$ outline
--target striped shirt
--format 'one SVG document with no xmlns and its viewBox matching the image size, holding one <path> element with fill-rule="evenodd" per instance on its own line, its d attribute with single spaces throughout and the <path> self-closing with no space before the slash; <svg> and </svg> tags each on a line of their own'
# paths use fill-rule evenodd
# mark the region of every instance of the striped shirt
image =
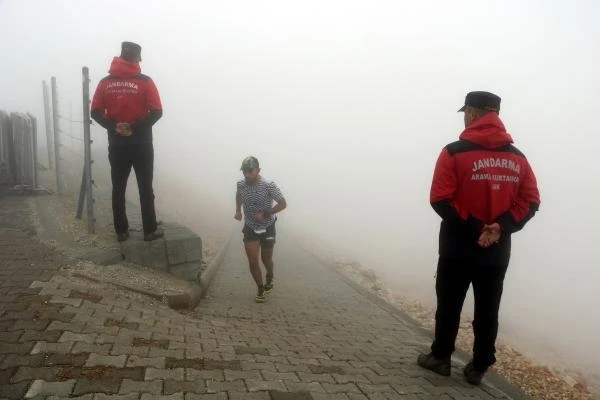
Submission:
<svg viewBox="0 0 600 400">
<path fill-rule="evenodd" d="M 282 193 L 276 183 L 261 176 L 255 184 L 250 185 L 243 178 L 237 182 L 237 192 L 241 196 L 243 207 L 245 220 L 245 224 L 255 231 L 260 231 L 265 229 L 276 221 L 275 214 L 263 221 L 259 222 L 254 217 L 255 214 L 272 208 L 273 204 L 273 200 L 279 202 L 283 197 Z"/>
</svg>

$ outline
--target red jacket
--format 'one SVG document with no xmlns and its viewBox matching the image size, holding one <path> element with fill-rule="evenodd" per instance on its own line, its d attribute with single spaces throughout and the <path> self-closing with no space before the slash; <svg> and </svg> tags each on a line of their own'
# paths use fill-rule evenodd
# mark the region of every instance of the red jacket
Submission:
<svg viewBox="0 0 600 400">
<path fill-rule="evenodd" d="M 526 158 L 517 148 L 512 145 L 513 141 L 496 113 L 490 112 L 475 121 L 462 132 L 458 141 L 447 145 L 442 151 L 436 163 L 430 194 L 430 201 L 433 207 L 443 219 L 440 235 L 440 254 L 454 257 L 478 255 L 484 259 L 486 254 L 493 255 L 489 261 L 508 261 L 510 250 L 510 234 L 520 230 L 539 208 L 540 198 L 534 173 Z M 491 247 L 489 252 L 481 251 L 475 243 L 484 224 L 489 224 L 494 222 L 500 223 L 503 233 L 500 243 Z"/>
<path fill-rule="evenodd" d="M 158 91 L 151 78 L 142 74 L 138 63 L 131 63 L 119 57 L 114 57 L 109 70 L 109 75 L 100 81 L 92 100 L 91 109 L 92 117 L 101 125 L 107 129 L 111 143 L 116 141 L 123 142 L 146 141 L 151 139 L 151 127 L 162 115 L 162 107 Z M 126 122 L 132 125 L 133 135 L 129 137 L 118 137 L 114 129 L 117 122 Z"/>
</svg>

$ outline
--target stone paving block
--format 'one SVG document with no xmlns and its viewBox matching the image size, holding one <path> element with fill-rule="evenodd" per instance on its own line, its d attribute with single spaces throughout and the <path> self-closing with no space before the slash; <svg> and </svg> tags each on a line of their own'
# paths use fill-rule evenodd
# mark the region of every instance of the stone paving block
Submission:
<svg viewBox="0 0 600 400">
<path fill-rule="evenodd" d="M 348 393 L 347 395 L 350 400 L 391 400 L 391 398 L 387 396 L 386 397 L 387 393 L 373 393 L 368 396 L 368 397 L 364 395 L 360 394 L 352 393 Z M 397 393 L 396 395 L 395 393 L 391 395 L 394 395 L 399 397 L 396 397 L 397 400 L 407 400 L 398 396 Z"/>
<path fill-rule="evenodd" d="M 241 369 L 246 370 L 256 370 L 276 372 L 277 370 L 275 366 L 275 363 L 265 362 L 267 363 L 261 363 L 253 362 L 245 360 L 242 360 L 240 364 L 241 365 Z M 283 364 L 277 363 L 278 366 L 283 365 L 285 364 Z"/>
<path fill-rule="evenodd" d="M 4 384 L 0 385 L 0 398 L 5 399 L 16 400 L 23 399 L 30 385 L 30 382 L 21 382 L 14 384 Z"/>
<path fill-rule="evenodd" d="M 132 356 L 145 357 L 149 354 L 150 348 L 146 346 L 142 346 L 138 347 L 126 345 L 120 345 L 116 344 L 111 347 L 110 352 L 111 355 L 123 355 L 121 354 Z"/>
<path fill-rule="evenodd" d="M 83 367 L 89 355 L 84 353 L 80 354 L 67 354 L 53 353 L 49 354 L 45 353 L 39 355 L 42 356 L 42 362 L 44 366 L 64 366 Z"/>
<path fill-rule="evenodd" d="M 245 381 L 248 388 L 248 391 L 252 392 L 261 391 L 267 391 L 271 390 L 278 391 L 286 391 L 286 387 L 282 381 L 274 381 L 262 380 L 248 379 Z"/>
<path fill-rule="evenodd" d="M 177 349 L 171 350 L 152 347 L 151 347 L 148 353 L 149 358 L 150 357 L 162 357 L 179 358 L 183 358 L 184 356 L 184 350 L 182 349 Z"/>
<path fill-rule="evenodd" d="M 78 379 L 73 390 L 73 395 L 82 395 L 90 393 L 95 393 L 114 394 L 118 393 L 118 390 L 120 385 L 121 379 L 115 378 L 110 378 L 108 379 Z"/>
<path fill-rule="evenodd" d="M 10 380 L 11 383 L 18 383 L 24 381 L 32 381 L 38 379 L 49 381 L 53 381 L 59 368 L 53 367 L 45 367 L 37 368 L 27 367 L 23 366 L 18 368 L 16 373 L 15 373 Z"/>
<path fill-rule="evenodd" d="M 35 367 L 39 367 L 43 366 L 44 362 L 44 354 L 38 354 L 26 357 L 19 354 L 7 354 L 4 358 L 0 364 L 0 369 L 5 370 L 10 368 L 22 366 Z"/>
<path fill-rule="evenodd" d="M 183 342 L 184 341 L 176 341 L 172 336 L 169 340 L 168 350 L 169 349 L 170 350 L 183 349 L 184 350 L 190 347 L 194 347 L 188 344 Z M 179 338 L 183 339 L 183 335 Z"/>
<path fill-rule="evenodd" d="M 41 342 L 37 342 L 29 354 L 50 353 L 70 353 L 71 350 L 75 344 L 72 342 L 54 343 L 50 343 L 43 341 L 39 341 Z"/>
<path fill-rule="evenodd" d="M 300 380 L 296 374 L 297 373 L 291 372 L 276 372 L 262 371 L 262 373 L 264 380 L 271 381 L 293 381 L 300 382 Z"/>
<path fill-rule="evenodd" d="M 95 353 L 91 353 L 85 365 L 86 367 L 103 366 L 111 366 L 119 368 L 124 367 L 127 357 L 126 355 L 113 356 L 107 355 L 103 355 Z"/>
<path fill-rule="evenodd" d="M 325 394 L 321 393 L 311 393 L 312 399 L 315 400 L 349 400 L 349 398 L 346 394 L 340 393 L 329 393 Z"/>
<path fill-rule="evenodd" d="M 67 323 L 59 321 L 52 321 L 45 330 L 69 331 L 74 332 L 81 332 L 85 326 L 85 322 L 71 322 Z"/>
<path fill-rule="evenodd" d="M 154 357 L 156 358 L 148 357 L 142 357 L 131 355 L 127 358 L 126 365 L 128 367 L 150 367 L 158 369 L 165 369 L 165 357 Z"/>
<path fill-rule="evenodd" d="M 82 304 L 83 300 L 74 298 L 64 297 L 58 296 L 54 296 L 50 299 L 49 303 L 54 304 L 60 304 L 69 305 L 73 307 L 78 307 Z"/>
<path fill-rule="evenodd" d="M 13 323 L 9 324 L 9 326 L 3 330 L 7 331 L 30 330 L 36 330 L 40 331 L 48 329 L 49 321 L 47 320 L 17 320 Z"/>
<path fill-rule="evenodd" d="M 37 342 L 33 342 L 18 343 L 14 343 L 0 342 L 0 354 L 23 354 L 21 355 L 29 354 L 35 346 Z"/>
<path fill-rule="evenodd" d="M 41 289 L 38 294 L 41 296 L 62 297 L 68 297 L 71 292 L 71 289 L 62 289 L 46 286 Z"/>
<path fill-rule="evenodd" d="M 20 335 L 19 340 L 21 342 L 31 342 L 31 341 L 35 342 L 39 341 L 52 342 L 57 342 L 62 333 L 61 331 L 25 331 Z"/>
<path fill-rule="evenodd" d="M 307 391 L 310 392 L 326 392 L 322 386 L 319 382 L 307 382 L 287 381 L 283 381 L 286 387 L 289 392 Z"/>
<path fill-rule="evenodd" d="M 25 395 L 25 399 L 30 399 L 37 396 L 54 395 L 68 397 L 71 393 L 73 389 L 75 384 L 75 379 L 59 382 L 49 382 L 42 380 L 35 380 L 31 385 L 29 389 Z"/>
<path fill-rule="evenodd" d="M 46 282 L 40 281 L 33 281 L 29 286 L 29 288 L 40 288 L 53 289 L 57 289 L 58 287 L 58 283 L 56 282 L 50 281 Z"/>
<path fill-rule="evenodd" d="M 254 392 L 250 393 L 242 392 L 232 392 L 228 392 L 229 400 L 271 400 L 271 396 L 270 396 L 269 392 Z"/>
<path fill-rule="evenodd" d="M 93 400 L 139 400 L 141 394 L 137 393 L 133 393 L 124 395 L 110 395 L 102 393 L 99 393 L 94 395 Z"/>
<path fill-rule="evenodd" d="M 335 381 L 332 375 L 328 374 L 316 374 L 300 372 L 297 372 L 297 375 L 302 382 L 321 382 L 332 383 L 332 385 Z"/>
<path fill-rule="evenodd" d="M 275 367 L 278 372 L 310 372 L 309 367 L 308 365 L 296 364 L 283 364 L 275 363 Z"/>
<path fill-rule="evenodd" d="M 98 344 L 112 344 L 118 342 L 120 342 L 120 338 L 117 337 L 117 335 L 107 334 L 103 333 L 99 333 L 97 337 L 96 342 Z M 129 345 L 132 343 L 128 343 Z"/>
<path fill-rule="evenodd" d="M 123 379 L 118 394 L 143 393 L 148 393 L 156 395 L 160 395 L 162 393 L 163 385 L 163 380 L 143 381 L 136 381 L 129 379 Z"/>
<path fill-rule="evenodd" d="M 94 343 L 98 335 L 94 333 L 86 333 L 88 334 L 81 333 L 77 333 L 66 331 L 65 330 L 57 342 L 75 342 Z"/>
<path fill-rule="evenodd" d="M 345 384 L 340 384 L 322 383 L 322 385 L 324 389 L 327 393 L 342 393 L 340 392 L 347 393 L 351 392 L 354 393 L 361 393 L 360 389 L 354 384 L 349 383 Z"/>
<path fill-rule="evenodd" d="M 246 386 L 243 380 L 231 381 L 223 381 L 207 380 L 206 383 L 208 393 L 213 393 L 233 391 L 241 392 L 246 391 Z"/>
<path fill-rule="evenodd" d="M 228 396 L 226 392 L 220 392 L 222 393 L 208 394 L 201 394 L 187 393 L 185 396 L 185 400 L 228 400 Z"/>
<path fill-rule="evenodd" d="M 224 370 L 202 370 L 186 368 L 185 371 L 185 379 L 188 381 L 205 380 L 224 381 Z"/>
<path fill-rule="evenodd" d="M 93 333 L 97 335 L 103 334 L 106 335 L 117 335 L 120 327 L 112 326 L 107 327 L 102 324 L 99 324 L 95 322 L 91 323 L 89 321 L 81 331 L 83 333 Z"/>
<path fill-rule="evenodd" d="M 375 385 L 363 383 L 360 382 L 356 384 L 362 392 L 367 394 L 371 393 L 382 392 L 391 392 L 395 393 L 395 390 L 388 384 L 381 384 Z"/>
<path fill-rule="evenodd" d="M 310 393 L 306 391 L 290 392 L 270 391 L 271 399 L 274 400 L 314 400 Z"/>
<path fill-rule="evenodd" d="M 165 380 L 170 379 L 184 381 L 185 371 L 183 368 L 166 369 L 148 368 L 147 367 L 144 379 L 145 381 L 149 381 L 157 379 Z"/>
<path fill-rule="evenodd" d="M 248 379 L 261 380 L 262 378 L 260 372 L 256 370 L 246 371 L 240 371 L 224 370 L 225 380 L 230 381 L 242 379 Z"/>
<path fill-rule="evenodd" d="M 67 399 L 72 400 L 94 400 L 95 396 L 94 394 L 88 394 L 86 395 L 73 397 L 73 396 L 66 397 L 53 395 L 45 397 L 45 400 L 63 400 Z"/>
<path fill-rule="evenodd" d="M 17 342 L 20 336 L 21 337 L 22 336 L 24 332 L 20 330 L 16 330 L 18 331 L 4 332 L 0 332 L 0 342 Z M 29 341 L 31 340 L 27 340 L 25 341 Z M 1 311 L 0 314 L 1 316 Z"/>
<path fill-rule="evenodd" d="M 369 379 L 362 375 L 348 375 L 332 374 L 336 382 L 337 383 L 341 384 L 348 383 L 360 383 L 358 382 L 370 384 L 371 382 Z"/>
<path fill-rule="evenodd" d="M 81 342 L 76 342 L 70 352 L 73 354 L 84 353 L 93 353 L 101 355 L 109 355 L 111 350 L 114 346 L 111 344 L 93 344 Z"/>
<path fill-rule="evenodd" d="M 169 395 L 175 393 L 181 392 L 186 393 L 206 393 L 206 383 L 202 380 L 188 381 L 165 380 L 163 383 L 163 394 Z"/>
<path fill-rule="evenodd" d="M 161 395 L 159 396 L 145 393 L 141 395 L 141 400 L 184 400 L 184 393 L 176 393 L 169 395 Z"/>
</svg>

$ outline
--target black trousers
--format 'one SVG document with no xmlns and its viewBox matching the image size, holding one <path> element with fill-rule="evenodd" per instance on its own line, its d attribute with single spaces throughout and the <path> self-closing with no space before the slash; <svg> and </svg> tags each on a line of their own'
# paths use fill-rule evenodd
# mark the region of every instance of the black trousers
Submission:
<svg viewBox="0 0 600 400">
<path fill-rule="evenodd" d="M 507 265 L 481 265 L 464 260 L 440 257 L 438 263 L 436 284 L 437 308 L 435 318 L 435 338 L 431 347 L 432 353 L 436 358 L 450 357 L 455 349 L 455 342 L 459 327 L 461 310 L 470 284 L 472 283 L 474 296 L 474 319 L 472 324 L 474 333 L 473 361 L 474 367 L 482 372 L 495 363 L 495 345 L 498 329 L 498 315 Z"/>
<path fill-rule="evenodd" d="M 154 152 L 152 143 L 137 144 L 109 146 L 109 159 L 111 167 L 112 193 L 112 202 L 114 229 L 116 233 L 123 233 L 128 231 L 129 227 L 128 220 L 126 214 L 125 196 L 128 179 L 132 168 L 134 169 L 138 185 L 144 234 L 155 232 L 157 226 L 156 222 L 155 205 L 153 187 L 153 174 Z"/>
</svg>

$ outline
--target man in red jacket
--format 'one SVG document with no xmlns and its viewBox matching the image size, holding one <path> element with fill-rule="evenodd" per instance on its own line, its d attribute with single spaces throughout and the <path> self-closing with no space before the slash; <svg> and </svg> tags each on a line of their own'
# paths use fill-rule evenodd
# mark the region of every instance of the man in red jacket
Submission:
<svg viewBox="0 0 600 400">
<path fill-rule="evenodd" d="M 153 175 L 154 153 L 152 138 L 152 127 L 162 116 L 162 106 L 156 86 L 150 77 L 142 74 L 139 63 L 141 59 L 141 48 L 137 43 L 123 42 L 120 57 L 114 57 L 107 76 L 99 82 L 91 104 L 91 116 L 96 122 L 107 130 L 109 145 L 109 159 L 111 167 L 113 222 L 118 241 L 125 241 L 129 236 L 129 228 L 125 205 L 125 196 L 127 183 L 132 166 L 135 172 L 139 190 L 144 237 L 147 242 L 164 236 L 162 230 L 157 229 L 153 187 Z"/>
<path fill-rule="evenodd" d="M 475 305 L 473 325 L 474 337 L 473 357 L 463 370 L 467 382 L 478 385 L 489 367 L 495 363 L 495 345 L 498 329 L 498 315 L 503 287 L 503 282 L 510 258 L 511 235 L 523 228 L 527 221 L 533 217 L 541 204 L 535 176 L 525 156 L 517 149 L 499 117 L 500 97 L 488 92 L 478 91 L 467 93 L 464 106 L 458 111 L 464 112 L 465 129 L 458 140 L 444 147 L 436 163 L 430 194 L 431 205 L 442 219 L 439 237 L 439 257 L 436 278 L 437 309 L 435 319 L 435 336 L 430 353 L 418 355 L 418 365 L 442 375 L 449 376 L 451 372 L 451 359 L 459 326 L 461 310 L 468 288 L 472 283 Z"/>
</svg>

